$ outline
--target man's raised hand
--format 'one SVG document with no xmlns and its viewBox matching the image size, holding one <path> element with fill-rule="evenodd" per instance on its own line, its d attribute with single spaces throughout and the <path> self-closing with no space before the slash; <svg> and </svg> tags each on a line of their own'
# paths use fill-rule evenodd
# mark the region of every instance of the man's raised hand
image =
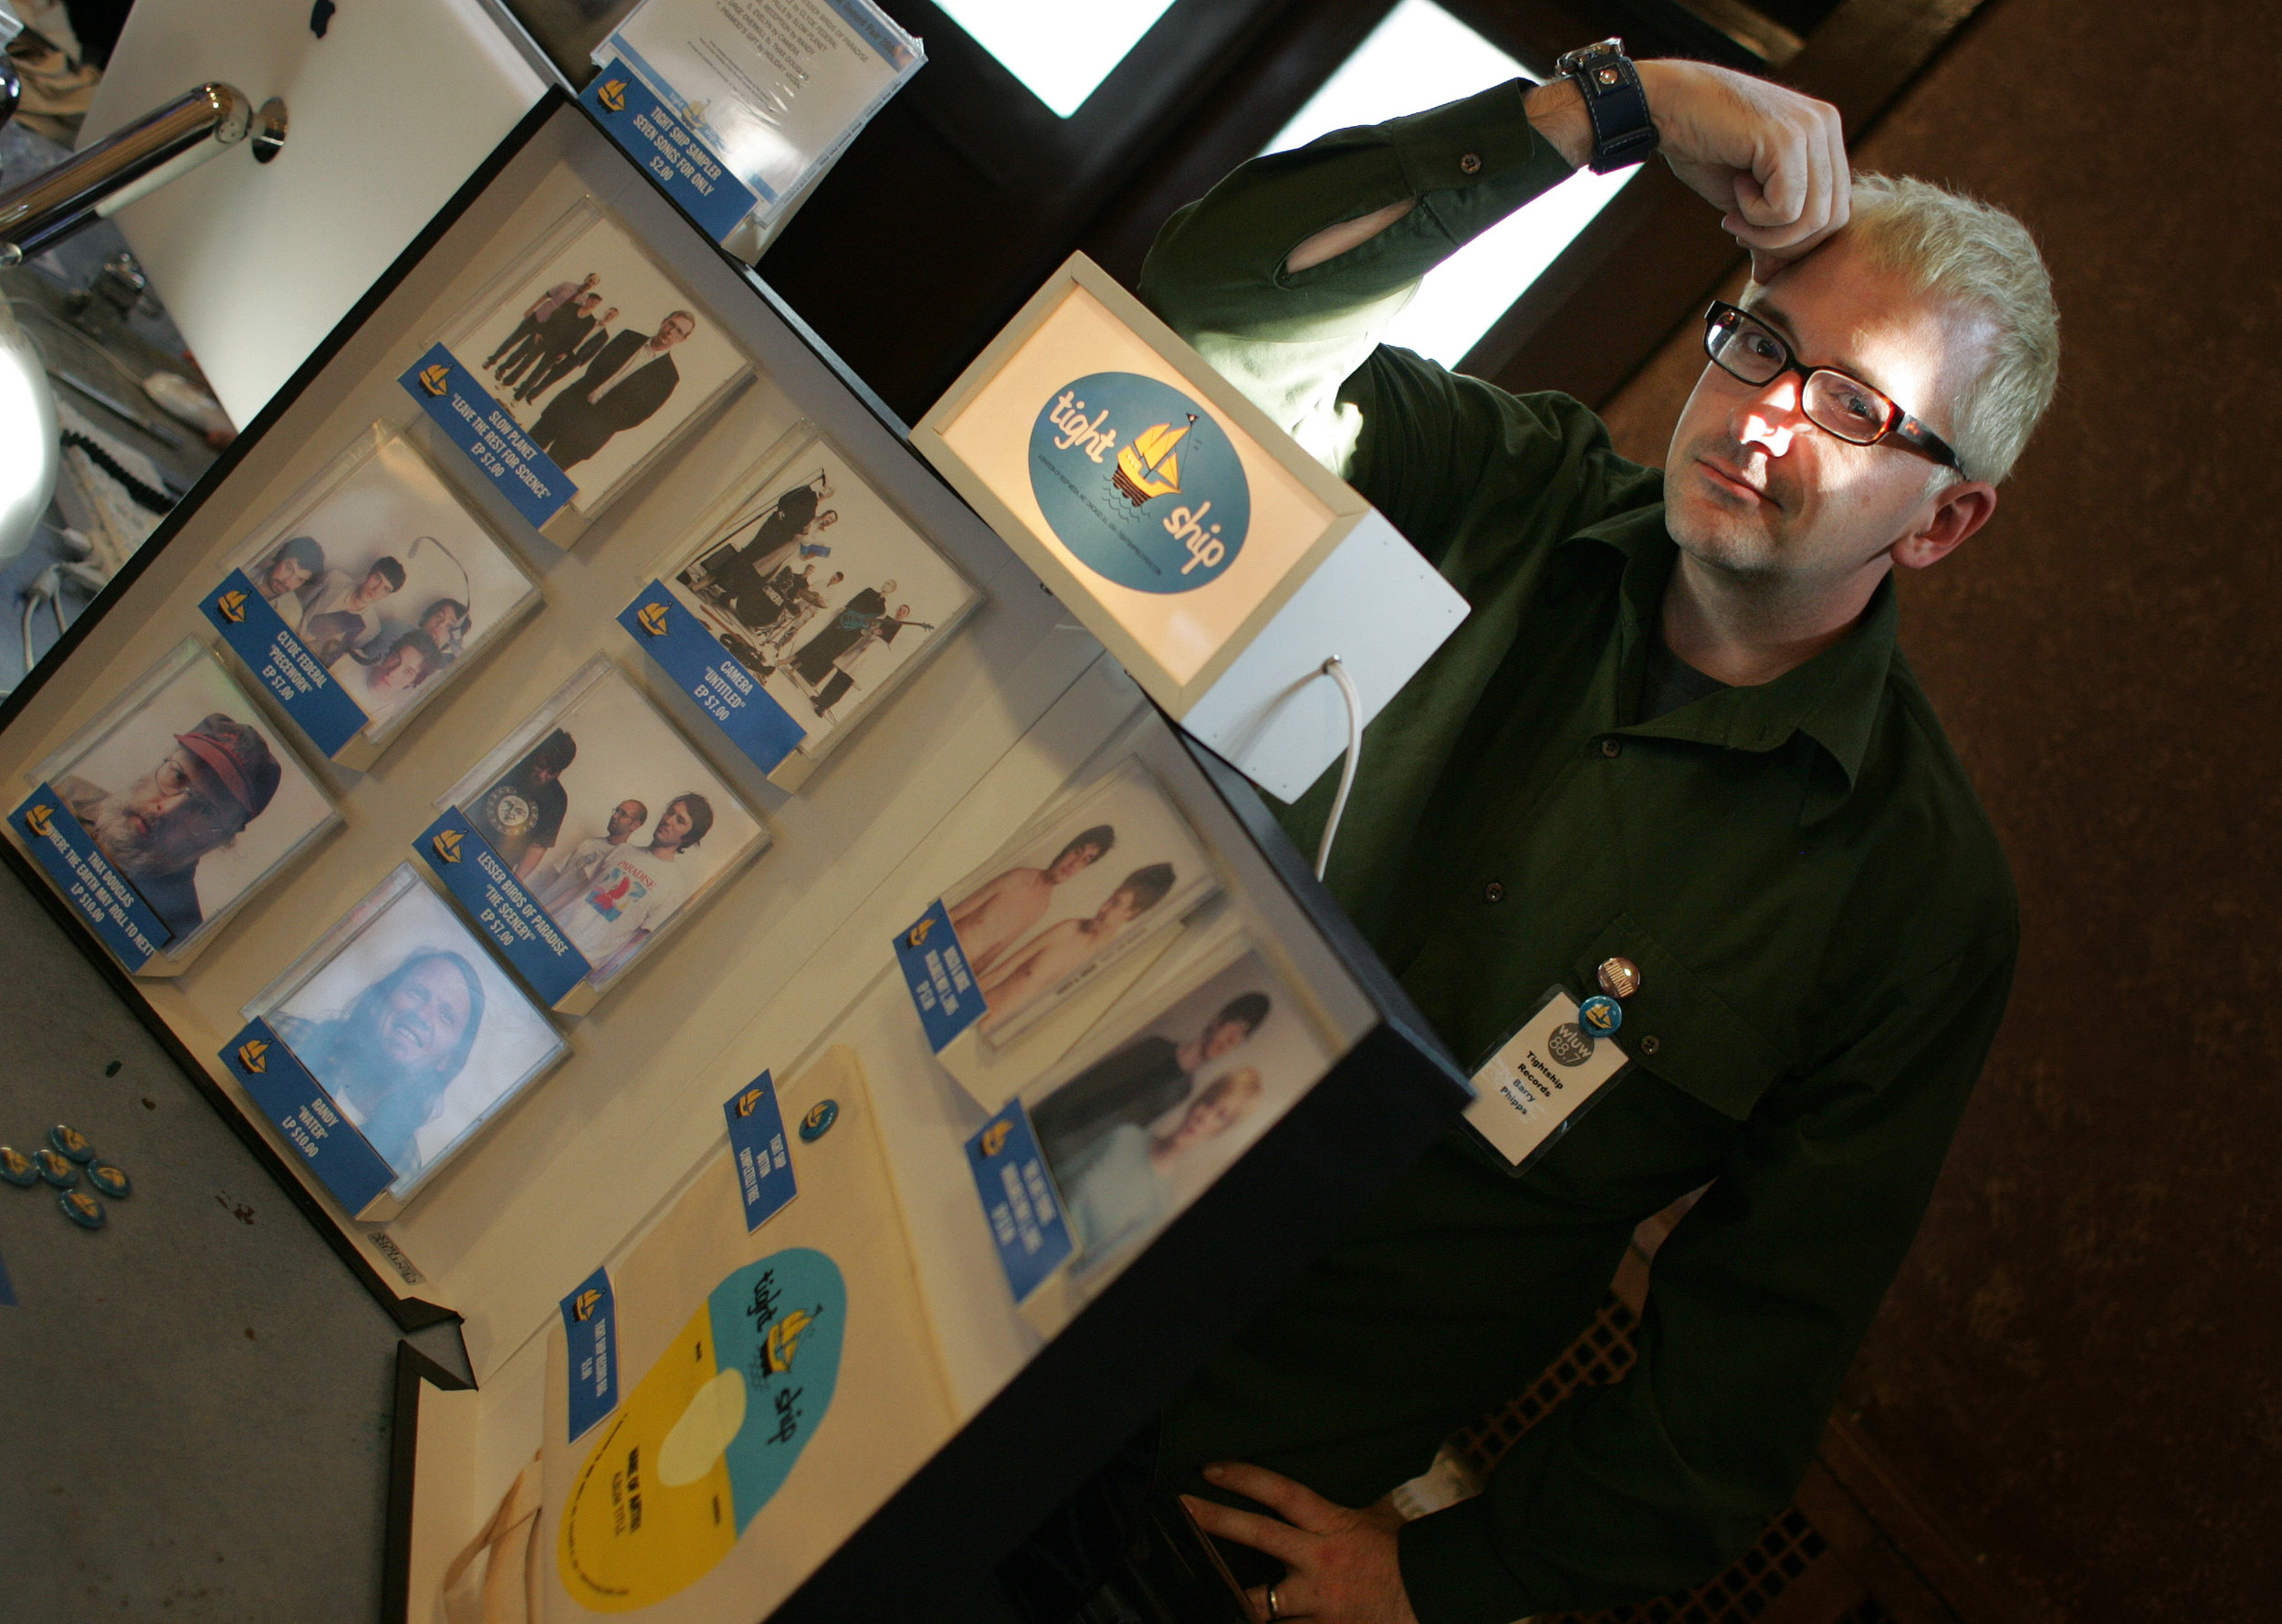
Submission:
<svg viewBox="0 0 2282 1624">
<path fill-rule="evenodd" d="M 1839 115 L 1834 107 L 1772 83 L 1703 63 L 1654 59 L 1638 65 L 1663 154 L 1680 179 L 1723 212 L 1722 225 L 1752 253 L 1753 279 L 1764 282 L 1785 265 L 1802 257 L 1848 223 L 1850 208 L 1850 172 Z"/>
</svg>

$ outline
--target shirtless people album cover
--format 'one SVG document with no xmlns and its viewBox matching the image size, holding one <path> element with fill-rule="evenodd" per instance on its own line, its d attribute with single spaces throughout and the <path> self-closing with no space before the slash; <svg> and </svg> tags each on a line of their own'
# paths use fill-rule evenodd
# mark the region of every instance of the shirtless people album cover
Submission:
<svg viewBox="0 0 2282 1624">
<path fill-rule="evenodd" d="M 942 899 L 987 1007 L 977 1029 L 987 1041 L 1007 1041 L 1108 963 L 1182 918 L 1218 889 L 1218 880 L 1190 827 L 1145 766 L 1130 759 L 1086 793 L 1033 827 Z"/>
</svg>

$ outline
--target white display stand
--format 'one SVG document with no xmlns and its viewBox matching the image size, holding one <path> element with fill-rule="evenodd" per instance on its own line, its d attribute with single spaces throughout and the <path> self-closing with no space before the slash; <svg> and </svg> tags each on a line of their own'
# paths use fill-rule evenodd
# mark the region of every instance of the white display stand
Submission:
<svg viewBox="0 0 2282 1624">
<path fill-rule="evenodd" d="M 1356 684 L 1366 724 L 1467 614 L 1467 603 L 1363 498 L 1324 468 L 1133 296 L 1081 253 L 1065 263 L 931 410 L 914 433 L 914 442 L 1174 718 L 1279 799 L 1293 801 L 1346 746 L 1347 708 L 1323 665 L 1336 656 Z M 1223 531 L 1209 509 L 1246 515 Z"/>
</svg>

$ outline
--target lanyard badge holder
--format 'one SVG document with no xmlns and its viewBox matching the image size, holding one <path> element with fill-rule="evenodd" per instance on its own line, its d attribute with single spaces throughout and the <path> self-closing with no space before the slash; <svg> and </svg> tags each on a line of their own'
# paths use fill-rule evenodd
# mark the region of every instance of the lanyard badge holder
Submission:
<svg viewBox="0 0 2282 1624">
<path fill-rule="evenodd" d="M 1478 1096 L 1463 1115 L 1468 1126 L 1514 1178 L 1525 1174 L 1628 1064 L 1628 1058 L 1612 1041 L 1624 1018 L 1619 1000 L 1638 988 L 1639 971 L 1627 959 L 1609 959 L 1596 974 L 1604 991 L 1579 1002 L 1559 985 L 1549 989 L 1531 1015 L 1478 1069 L 1471 1079 Z"/>
</svg>

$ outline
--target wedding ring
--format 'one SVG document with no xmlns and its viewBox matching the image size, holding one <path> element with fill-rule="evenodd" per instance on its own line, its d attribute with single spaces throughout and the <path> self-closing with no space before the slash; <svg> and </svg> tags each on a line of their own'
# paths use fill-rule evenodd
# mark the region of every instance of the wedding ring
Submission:
<svg viewBox="0 0 2282 1624">
<path fill-rule="evenodd" d="M 1270 1624 L 1273 1624 L 1282 1617 L 1279 1610 L 1276 1584 L 1271 1583 L 1266 1591 L 1267 1612 L 1266 1617 Z"/>
</svg>

